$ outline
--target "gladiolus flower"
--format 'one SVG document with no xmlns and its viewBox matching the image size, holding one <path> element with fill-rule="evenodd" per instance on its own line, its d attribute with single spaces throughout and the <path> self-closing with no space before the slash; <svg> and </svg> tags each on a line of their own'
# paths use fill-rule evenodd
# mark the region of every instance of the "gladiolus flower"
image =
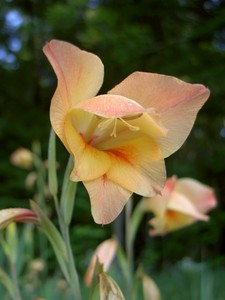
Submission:
<svg viewBox="0 0 225 300">
<path fill-rule="evenodd" d="M 146 208 L 154 213 L 155 216 L 148 222 L 155 228 L 150 230 L 150 235 L 162 235 L 181 228 L 191 224 L 198 220 L 203 221 L 208 221 L 210 217 L 204 214 L 216 206 L 216 198 L 213 189 L 208 186 L 190 178 L 177 179 L 175 176 L 167 180 L 166 184 L 162 192 L 162 196 L 156 195 L 155 197 L 146 199 Z"/>
<path fill-rule="evenodd" d="M 38 218 L 37 216 L 32 210 L 23 208 L 11 208 L 7 209 L 4 209 L 0 210 L 0 229 L 4 228 L 5 227 L 9 224 L 13 222 L 23 222 L 38 223 Z"/>
<path fill-rule="evenodd" d="M 163 159 L 179 149 L 187 137 L 194 123 L 197 113 L 209 96 L 209 90 L 200 84 L 189 84 L 170 76 L 139 72 L 135 72 L 129 76 L 105 95 L 95 96 L 102 85 L 104 72 L 101 60 L 95 55 L 82 50 L 66 42 L 54 40 L 46 44 L 43 50 L 55 71 L 58 81 L 57 88 L 51 102 L 50 115 L 52 127 L 70 153 L 75 159 L 75 164 L 71 176 L 71 181 L 83 181 L 90 197 L 92 214 L 96 223 L 105 224 L 112 222 L 122 210 L 133 192 L 148 197 L 153 196 L 161 191 L 165 183 L 166 175 Z"/>
<path fill-rule="evenodd" d="M 84 279 L 85 285 L 88 286 L 91 284 L 94 273 L 95 268 L 97 261 L 103 265 L 103 271 L 105 271 L 106 272 L 109 268 L 115 256 L 117 248 L 118 245 L 116 240 L 112 239 L 108 239 L 101 243 L 96 249 L 92 257 L 86 273 Z"/>
</svg>

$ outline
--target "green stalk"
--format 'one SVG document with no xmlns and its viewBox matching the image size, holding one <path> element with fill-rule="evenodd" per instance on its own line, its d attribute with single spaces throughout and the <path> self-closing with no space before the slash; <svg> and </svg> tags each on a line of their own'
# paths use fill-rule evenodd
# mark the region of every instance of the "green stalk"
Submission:
<svg viewBox="0 0 225 300">
<path fill-rule="evenodd" d="M 63 234 L 68 256 L 68 261 L 69 267 L 68 265 L 70 277 L 70 286 L 73 293 L 75 297 L 74 299 L 77 300 L 81 300 L 82 298 L 81 294 L 80 287 L 79 279 L 76 267 L 70 240 L 69 230 L 68 226 L 65 226 L 64 230 L 64 234 Z"/>
<path fill-rule="evenodd" d="M 129 278 L 128 287 L 129 292 L 128 295 L 131 299 L 135 299 L 132 291 L 134 290 L 133 280 L 134 274 L 134 243 L 139 226 L 145 212 L 145 202 L 143 198 L 138 204 L 132 212 L 133 204 L 133 200 L 134 199 L 130 198 L 125 208 L 125 235 L 126 233 L 125 240 L 125 245 L 127 257 Z"/>
<path fill-rule="evenodd" d="M 55 208 L 57 213 L 60 226 L 60 230 L 64 241 L 66 246 L 67 255 L 68 261 L 68 272 L 70 276 L 69 280 L 69 284 L 76 300 L 82 300 L 80 288 L 79 279 L 76 267 L 72 249 L 71 244 L 69 232 L 69 224 L 65 221 L 63 217 L 63 213 L 60 209 L 60 208 L 57 196 L 54 197 Z M 64 199 L 64 201 L 70 201 L 70 199 Z M 75 197 L 75 196 L 72 192 L 72 196 Z"/>
<path fill-rule="evenodd" d="M 126 205 L 125 210 L 125 234 L 126 232 L 125 238 L 125 242 L 126 252 L 128 260 L 128 266 L 130 274 L 134 273 L 133 272 L 133 246 L 131 242 L 131 236 L 130 225 L 130 221 L 132 213 L 133 201 L 132 197 L 131 197 Z"/>
<path fill-rule="evenodd" d="M 14 289 L 14 293 L 15 297 L 14 300 L 22 300 L 22 298 L 20 292 L 18 283 L 17 274 L 15 267 L 14 262 L 9 259 L 10 268 L 12 279 Z"/>
<path fill-rule="evenodd" d="M 66 248 L 66 255 L 68 260 L 67 264 L 67 268 L 68 278 L 66 278 L 69 284 L 75 300 L 82 300 L 81 294 L 79 280 L 72 249 L 71 244 L 69 232 L 69 226 L 72 215 L 75 200 L 76 184 L 70 181 L 69 177 L 73 166 L 73 159 L 71 156 L 68 162 L 64 177 L 61 197 L 59 205 L 58 195 L 58 188 L 56 168 L 56 151 L 55 138 L 55 134 L 52 129 L 51 132 L 49 142 L 49 153 L 48 151 L 49 169 L 48 177 L 49 183 L 49 189 L 53 197 L 56 210 L 59 222 L 61 234 Z"/>
</svg>

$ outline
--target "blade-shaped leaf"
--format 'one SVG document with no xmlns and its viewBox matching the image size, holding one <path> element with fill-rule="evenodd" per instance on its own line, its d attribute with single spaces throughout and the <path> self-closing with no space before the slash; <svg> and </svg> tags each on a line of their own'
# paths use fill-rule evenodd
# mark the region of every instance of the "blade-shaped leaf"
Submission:
<svg viewBox="0 0 225 300">
<path fill-rule="evenodd" d="M 48 178 L 49 190 L 50 192 L 53 196 L 54 198 L 57 194 L 58 186 L 56 168 L 56 137 L 55 132 L 51 129 L 49 141 L 48 156 Z"/>
<path fill-rule="evenodd" d="M 42 210 L 35 202 L 31 200 L 31 206 L 38 216 L 40 224 L 40 228 L 43 230 L 50 242 L 56 255 L 58 261 L 62 271 L 66 279 L 69 281 L 68 265 L 67 252 L 65 244 L 59 232 L 55 226 L 49 219 Z"/>
</svg>

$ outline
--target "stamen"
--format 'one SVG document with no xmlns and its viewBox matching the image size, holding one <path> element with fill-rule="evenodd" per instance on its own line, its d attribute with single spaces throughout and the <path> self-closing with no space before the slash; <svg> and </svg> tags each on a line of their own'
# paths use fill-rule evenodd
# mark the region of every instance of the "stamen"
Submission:
<svg viewBox="0 0 225 300">
<path fill-rule="evenodd" d="M 108 119 L 107 119 L 103 121 L 100 122 L 97 127 L 102 130 L 106 129 L 115 119 L 114 118 L 110 118 Z"/>
<path fill-rule="evenodd" d="M 110 136 L 116 137 L 116 129 L 117 123 L 117 119 L 115 119 L 115 120 L 112 133 L 111 132 Z"/>
<path fill-rule="evenodd" d="M 125 120 L 134 120 L 140 118 L 143 114 L 144 113 L 140 113 L 135 115 L 134 114 L 125 116 L 122 118 Z"/>
<path fill-rule="evenodd" d="M 101 130 L 104 130 L 110 127 L 109 126 L 111 127 L 112 124 L 113 128 L 113 129 L 110 135 L 111 136 L 115 138 L 116 136 L 117 138 L 117 124 L 119 119 L 125 126 L 129 128 L 129 130 L 134 131 L 138 131 L 140 128 L 138 126 L 134 126 L 130 124 L 121 117 L 122 118 L 111 118 L 104 120 L 99 123 L 97 127 Z M 114 123 L 114 124 L 111 123 L 115 122 Z"/>
<path fill-rule="evenodd" d="M 123 122 L 131 131 L 138 131 L 140 128 L 138 126 L 134 126 L 125 121 L 123 118 L 119 118 L 119 120 Z"/>
</svg>

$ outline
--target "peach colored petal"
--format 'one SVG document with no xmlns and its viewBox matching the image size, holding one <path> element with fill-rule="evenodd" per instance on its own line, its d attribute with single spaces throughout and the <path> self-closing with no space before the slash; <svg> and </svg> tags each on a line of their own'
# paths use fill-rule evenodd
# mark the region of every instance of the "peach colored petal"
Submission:
<svg viewBox="0 0 225 300">
<path fill-rule="evenodd" d="M 199 94 L 198 94 L 190 99 L 187 99 L 165 111 L 160 114 L 162 123 L 168 129 L 168 133 L 166 137 L 158 138 L 158 142 L 160 143 L 162 151 L 165 157 L 167 157 L 179 149 L 185 141 L 189 134 L 194 124 L 197 114 L 199 110 L 202 106 L 209 96 L 209 91 L 202 86 L 202 89 L 199 89 Z"/>
<path fill-rule="evenodd" d="M 102 85 L 104 73 L 104 68 L 100 59 L 94 54 L 81 50 L 77 47 L 69 43 L 57 40 L 53 40 L 46 44 L 43 50 L 55 72 L 58 80 L 58 86 L 51 103 L 50 113 L 50 117 L 53 128 L 62 140 L 64 142 L 63 130 L 62 132 L 64 118 L 68 110 L 72 108 L 78 103 L 96 95 Z"/>
<path fill-rule="evenodd" d="M 194 221 L 194 219 L 188 215 L 178 212 L 171 210 L 167 210 L 165 215 L 163 216 L 165 217 L 158 217 L 152 218 L 149 222 L 153 227 L 153 229 L 150 229 L 149 233 L 153 236 L 158 235 L 163 235 L 168 233 L 182 228 L 186 226 L 191 225 Z"/>
<path fill-rule="evenodd" d="M 177 183 L 175 189 L 175 191 L 180 193 L 186 196 L 192 204 L 196 207 L 199 212 L 204 213 L 205 213 L 212 209 L 216 207 L 217 202 L 215 194 L 212 188 L 194 179 L 190 178 L 182 178 L 177 181 Z"/>
<path fill-rule="evenodd" d="M 167 207 L 168 210 L 170 210 L 182 213 L 188 215 L 197 220 L 200 220 L 205 221 L 209 219 L 209 217 L 199 212 L 192 202 L 184 195 L 179 193 L 175 191 L 174 190 L 170 196 Z"/>
<path fill-rule="evenodd" d="M 118 245 L 116 240 L 112 239 L 108 239 L 108 240 L 103 241 L 96 249 L 92 256 L 87 270 L 85 274 L 84 281 L 86 286 L 88 286 L 91 284 L 97 260 L 98 258 L 99 263 L 103 264 L 103 271 L 105 271 L 106 272 L 109 268 L 115 256 L 117 248 Z"/>
<path fill-rule="evenodd" d="M 129 76 L 123 81 L 109 92 L 109 93 L 123 96 L 135 100 L 141 105 L 146 108 L 150 107 L 155 108 L 160 115 L 162 123 L 168 130 L 168 133 L 166 137 L 159 139 L 161 144 L 165 158 L 179 149 L 186 139 L 189 134 L 199 110 L 208 98 L 210 93 L 208 89 L 202 85 L 198 84 L 190 84 L 171 76 L 150 73 L 136 72 Z"/>
<path fill-rule="evenodd" d="M 141 132 L 145 133 L 145 134 L 154 138 L 159 137 L 163 137 L 167 135 L 168 131 L 163 125 L 159 116 L 155 116 L 155 114 L 153 113 L 143 113 L 141 117 L 132 119 L 129 122 L 131 125 L 139 127 Z"/>
<path fill-rule="evenodd" d="M 146 198 L 142 200 L 144 203 L 144 207 L 146 212 L 150 211 L 150 212 L 154 213 L 154 215 L 162 219 L 166 212 L 168 200 L 169 199 L 165 197 L 160 195 L 156 195 L 153 197 Z"/>
<path fill-rule="evenodd" d="M 137 102 L 142 106 L 146 108 L 152 107 L 156 109 L 160 114 L 170 108 L 178 104 L 196 97 L 196 96 L 201 95 L 209 96 L 209 92 L 207 88 L 200 84 L 193 84 L 187 83 L 175 77 L 155 73 L 135 72 L 131 74 L 120 83 L 107 93 L 111 94 L 120 95 L 132 99 Z"/>
<path fill-rule="evenodd" d="M 176 176 L 172 176 L 172 177 L 167 179 L 163 190 L 162 193 L 163 197 L 169 198 L 169 197 L 174 189 L 177 183 L 177 179 Z"/>
<path fill-rule="evenodd" d="M 137 114 L 141 114 L 146 111 L 141 105 L 134 101 L 125 97 L 120 96 L 108 95 L 100 95 L 93 98 L 84 101 L 80 103 L 75 107 L 96 115 L 106 118 L 117 118 L 129 115 Z"/>
<path fill-rule="evenodd" d="M 81 181 L 86 181 L 93 180 L 105 174 L 109 169 L 111 165 L 111 161 L 109 156 L 104 152 L 96 149 L 91 146 L 87 145 L 81 155 L 76 157 L 74 170 L 73 171 L 70 178 L 73 180 L 73 175 L 78 176 Z"/>
<path fill-rule="evenodd" d="M 111 156 L 112 162 L 111 166 L 107 174 L 108 178 L 120 185 L 126 189 L 147 197 L 155 195 L 156 193 L 160 193 L 165 182 L 166 173 L 165 169 L 164 162 L 161 158 L 161 154 L 160 150 L 158 146 L 154 141 L 154 140 L 146 137 L 142 137 L 144 138 L 135 139 L 128 142 L 124 146 L 108 151 Z"/>
<path fill-rule="evenodd" d="M 77 132 L 72 123 L 71 115 L 68 114 L 65 120 L 64 129 L 67 143 L 68 143 L 70 151 L 74 155 L 75 159 L 75 164 L 74 169 L 71 174 L 71 180 L 77 181 L 77 179 L 87 181 L 95 179 L 104 175 L 109 168 L 111 164 L 110 157 L 106 153 L 95 148 L 85 143 L 85 142 L 78 132 Z"/>
<path fill-rule="evenodd" d="M 61 90 L 63 90 L 58 88 L 57 88 L 55 92 L 51 101 L 50 112 L 50 118 L 51 124 L 55 132 L 61 140 L 69 152 L 69 147 L 66 140 L 64 133 L 64 120 L 67 113 L 69 109 L 69 106 L 66 101 L 66 97 Z"/>
<path fill-rule="evenodd" d="M 77 155 L 80 155 L 84 150 L 86 146 L 86 144 L 83 138 L 76 129 L 73 125 L 73 117 L 69 112 L 65 117 L 64 124 L 64 128 L 63 126 L 64 131 L 64 135 L 66 140 L 67 146 L 68 144 L 68 149 L 71 154 L 74 154 L 75 151 Z"/>
<path fill-rule="evenodd" d="M 112 222 L 120 213 L 127 202 L 132 193 L 129 191 L 121 187 L 117 184 L 108 179 L 106 175 L 92 181 L 85 181 L 83 182 L 88 192 L 90 197 L 91 207 L 92 214 L 94 219 L 97 224 L 107 224 Z"/>
</svg>

